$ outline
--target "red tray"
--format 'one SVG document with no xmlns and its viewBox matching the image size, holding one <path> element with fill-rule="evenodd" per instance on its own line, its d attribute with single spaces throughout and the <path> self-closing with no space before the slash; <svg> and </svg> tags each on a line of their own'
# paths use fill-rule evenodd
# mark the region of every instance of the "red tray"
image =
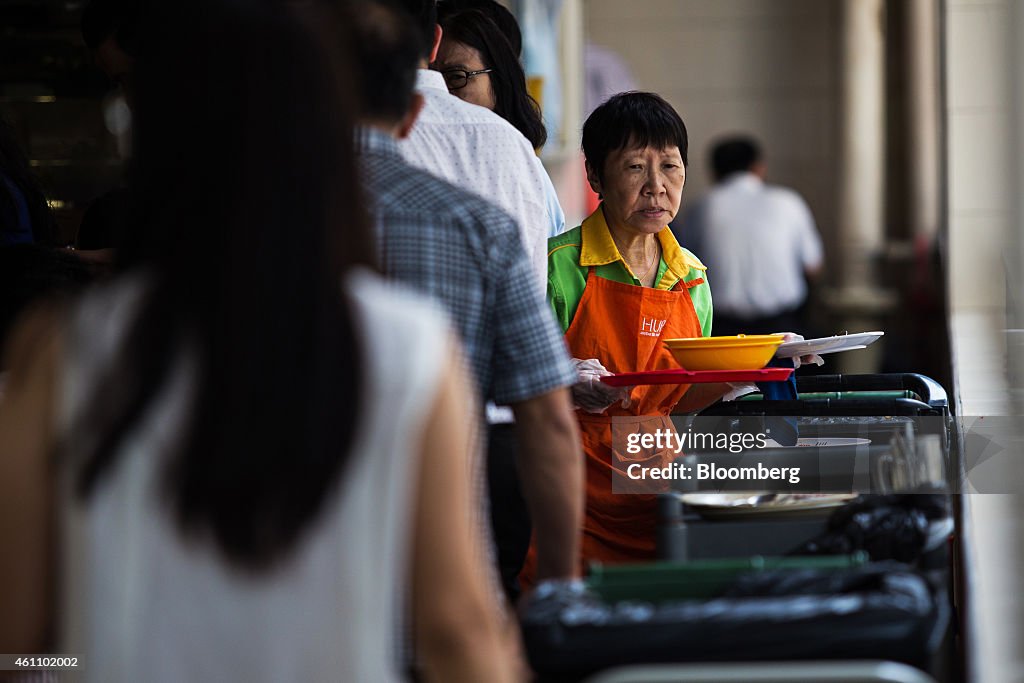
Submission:
<svg viewBox="0 0 1024 683">
<path fill-rule="evenodd" d="M 794 371 L 794 368 L 766 368 L 755 370 L 724 370 L 692 371 L 676 369 L 623 373 L 601 377 L 601 381 L 612 386 L 624 386 L 666 384 L 681 384 L 735 382 L 763 382 L 786 381 Z"/>
</svg>

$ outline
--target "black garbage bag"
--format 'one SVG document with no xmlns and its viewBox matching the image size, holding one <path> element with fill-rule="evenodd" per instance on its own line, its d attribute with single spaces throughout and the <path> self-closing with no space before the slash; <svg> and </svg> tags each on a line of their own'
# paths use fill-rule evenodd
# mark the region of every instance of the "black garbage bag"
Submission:
<svg viewBox="0 0 1024 683">
<path fill-rule="evenodd" d="M 940 639 L 934 636 L 945 606 L 936 602 L 924 578 L 900 565 L 868 566 L 835 572 L 817 570 L 766 572 L 739 582 L 729 595 L 709 600 L 658 603 L 626 601 L 610 604 L 589 593 L 547 595 L 540 599 L 527 599 L 520 614 L 524 640 L 531 665 L 539 675 L 578 678 L 611 667 L 643 663 L 825 659 L 879 659 L 901 661 L 925 669 Z"/>
<path fill-rule="evenodd" d="M 848 554 L 861 550 L 866 551 L 873 561 L 892 560 L 908 563 L 916 562 L 924 552 L 931 523 L 949 516 L 948 496 L 941 494 L 901 494 L 897 495 L 868 495 L 835 511 L 829 519 L 826 531 L 793 551 L 792 555 L 825 555 Z"/>
<path fill-rule="evenodd" d="M 849 571 L 823 571 L 816 569 L 794 569 L 771 570 L 745 573 L 737 578 L 735 582 L 721 593 L 721 597 L 773 597 L 803 595 L 843 595 L 888 592 L 905 595 L 909 600 L 916 601 L 929 599 L 919 591 L 931 592 L 926 584 L 920 583 L 918 574 L 905 571 L 906 567 L 898 562 L 877 562 Z"/>
</svg>

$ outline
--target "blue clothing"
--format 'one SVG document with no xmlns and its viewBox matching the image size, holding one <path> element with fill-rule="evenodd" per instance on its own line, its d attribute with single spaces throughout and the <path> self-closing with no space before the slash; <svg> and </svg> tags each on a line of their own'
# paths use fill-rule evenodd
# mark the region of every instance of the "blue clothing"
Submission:
<svg viewBox="0 0 1024 683">
<path fill-rule="evenodd" d="M 0 172 L 0 179 L 3 183 L 10 200 L 11 207 L 0 204 L 0 246 L 33 243 L 34 237 L 28 205 L 23 193 L 18 186 L 5 175 Z"/>
<path fill-rule="evenodd" d="M 548 181 L 544 185 L 544 201 L 546 209 L 552 221 L 552 227 L 548 237 L 554 237 L 565 232 L 565 218 L 564 213 L 557 196 L 554 186 L 545 170 L 544 174 Z"/>
</svg>

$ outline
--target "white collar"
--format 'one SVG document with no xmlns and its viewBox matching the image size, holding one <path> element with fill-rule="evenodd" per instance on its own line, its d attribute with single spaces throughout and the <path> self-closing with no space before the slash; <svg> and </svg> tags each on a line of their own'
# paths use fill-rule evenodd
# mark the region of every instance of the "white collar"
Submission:
<svg viewBox="0 0 1024 683">
<path fill-rule="evenodd" d="M 724 183 L 725 186 L 736 187 L 747 189 L 754 189 L 762 187 L 764 183 L 762 179 L 757 175 L 748 171 L 738 172 L 729 176 Z"/>
<path fill-rule="evenodd" d="M 421 69 L 417 71 L 416 89 L 437 89 L 449 93 L 443 76 L 440 72 L 429 69 Z"/>
</svg>

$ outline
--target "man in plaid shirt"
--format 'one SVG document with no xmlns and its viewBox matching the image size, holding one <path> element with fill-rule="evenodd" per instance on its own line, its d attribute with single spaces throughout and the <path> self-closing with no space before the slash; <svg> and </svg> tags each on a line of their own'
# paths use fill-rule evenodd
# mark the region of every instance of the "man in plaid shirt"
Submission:
<svg viewBox="0 0 1024 683">
<path fill-rule="evenodd" d="M 369 214 L 377 229 L 382 267 L 387 275 L 434 296 L 444 306 L 460 334 L 481 399 L 513 407 L 520 447 L 516 455 L 523 493 L 532 520 L 538 553 L 538 579 L 575 578 L 583 502 L 582 452 L 569 389 L 577 379 L 558 326 L 537 284 L 535 273 L 521 243 L 518 225 L 510 215 L 483 199 L 405 162 L 395 141 L 409 134 L 423 101 L 414 91 L 417 67 L 423 53 L 422 40 L 405 16 L 377 4 L 360 9 L 354 41 L 362 96 L 361 125 L 357 128 L 356 147 Z M 505 570 L 506 588 L 519 569 Z"/>
</svg>

